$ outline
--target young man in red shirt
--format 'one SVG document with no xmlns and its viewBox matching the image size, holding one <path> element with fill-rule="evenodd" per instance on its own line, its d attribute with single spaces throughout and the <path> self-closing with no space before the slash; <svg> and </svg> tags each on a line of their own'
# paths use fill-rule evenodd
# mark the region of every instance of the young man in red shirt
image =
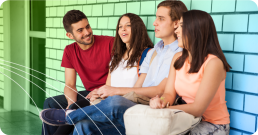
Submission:
<svg viewBox="0 0 258 135">
<path fill-rule="evenodd" d="M 43 109 L 50 108 L 55 108 L 60 109 L 64 108 L 69 108 L 69 106 L 78 100 L 83 99 L 87 96 L 89 97 L 93 93 L 92 91 L 96 88 L 98 88 L 106 83 L 106 81 L 109 69 L 109 63 L 111 59 L 111 52 L 113 45 L 114 37 L 106 36 L 99 36 L 93 35 L 93 33 L 87 18 L 84 13 L 78 10 L 70 10 L 63 18 L 63 24 L 66 31 L 66 36 L 71 39 L 75 40 L 75 42 L 65 47 L 61 66 L 65 68 L 65 82 L 64 95 L 54 96 L 56 97 L 51 97 L 45 100 Z M 51 126 L 43 123 L 42 131 L 42 135 L 51 135 L 55 133 L 58 127 Z M 86 90 L 78 92 L 76 88 L 76 74 L 78 73 Z"/>
</svg>

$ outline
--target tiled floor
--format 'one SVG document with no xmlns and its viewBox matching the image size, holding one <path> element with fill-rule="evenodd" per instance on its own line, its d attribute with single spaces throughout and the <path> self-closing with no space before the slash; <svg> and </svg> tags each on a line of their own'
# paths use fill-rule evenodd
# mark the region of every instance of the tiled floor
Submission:
<svg viewBox="0 0 258 135">
<path fill-rule="evenodd" d="M 5 111 L 2 109 L 0 109 L 0 127 L 3 133 L 4 133 L 8 135 L 40 135 L 41 133 L 41 129 L 42 123 L 39 117 L 38 116 L 28 112 L 22 111 L 8 111 L 10 112 Z"/>
</svg>

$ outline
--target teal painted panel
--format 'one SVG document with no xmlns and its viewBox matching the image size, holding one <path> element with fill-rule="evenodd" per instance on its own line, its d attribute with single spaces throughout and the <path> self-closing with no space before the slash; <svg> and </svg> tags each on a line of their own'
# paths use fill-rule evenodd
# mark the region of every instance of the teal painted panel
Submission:
<svg viewBox="0 0 258 135">
<path fill-rule="evenodd" d="M 237 129 L 243 130 L 245 131 L 254 133 L 255 131 L 255 127 L 256 119 L 254 115 L 246 114 L 241 112 L 231 111 L 230 121 L 231 120 L 230 126 Z"/>
<path fill-rule="evenodd" d="M 229 135 L 242 135 L 242 132 L 241 132 L 234 130 L 233 131 L 231 128 L 230 133 Z"/>
<path fill-rule="evenodd" d="M 115 6 L 115 10 L 114 15 L 122 15 L 126 13 L 126 3 L 116 3 Z"/>
<path fill-rule="evenodd" d="M 226 57 L 227 61 L 232 68 L 231 70 L 236 71 L 243 71 L 244 57 L 244 55 L 242 54 L 224 53 L 225 57 Z"/>
<path fill-rule="evenodd" d="M 110 36 L 114 36 L 113 33 L 113 31 L 111 30 L 103 30 L 102 33 L 102 35 Z"/>
<path fill-rule="evenodd" d="M 116 29 L 116 28 L 118 21 L 119 17 L 109 17 L 108 24 L 108 29 Z"/>
<path fill-rule="evenodd" d="M 216 31 L 222 31 L 222 15 L 211 15 L 211 16 L 213 19 L 216 29 Z"/>
<path fill-rule="evenodd" d="M 233 89 L 236 90 L 244 92 L 254 93 L 257 94 L 258 92 L 258 86 L 257 79 L 258 81 L 258 76 L 252 75 L 242 74 L 238 73 L 234 73 L 233 78 Z"/>
<path fill-rule="evenodd" d="M 97 3 L 103 3 L 107 2 L 107 0 L 97 0 Z"/>
<path fill-rule="evenodd" d="M 149 37 L 154 44 L 154 40 L 155 34 L 154 32 L 149 32 L 151 31 L 147 32 Z"/>
<path fill-rule="evenodd" d="M 114 4 L 103 4 L 103 16 L 107 16 L 115 14 L 114 13 Z"/>
<path fill-rule="evenodd" d="M 65 8 L 63 7 L 57 7 L 57 16 L 62 17 L 65 15 Z"/>
<path fill-rule="evenodd" d="M 155 5 L 155 1 L 143 1 L 145 2 L 141 2 L 141 9 L 140 14 L 143 15 L 155 15 L 155 8 L 156 10 Z"/>
<path fill-rule="evenodd" d="M 88 18 L 88 16 L 92 16 L 92 5 L 86 5 L 84 6 L 83 7 L 83 12 Z"/>
<path fill-rule="evenodd" d="M 97 23 L 98 25 L 97 21 L 97 18 L 95 17 L 89 17 L 88 20 L 91 27 L 92 28 L 97 28 Z"/>
<path fill-rule="evenodd" d="M 50 10 L 50 16 L 54 17 L 55 15 L 56 17 L 57 8 L 55 7 L 51 7 Z"/>
<path fill-rule="evenodd" d="M 258 14 L 253 14 L 249 16 L 249 23 L 248 32 L 258 32 L 258 24 L 257 26 L 258 22 Z"/>
<path fill-rule="evenodd" d="M 251 0 L 237 0 L 236 5 L 236 11 L 239 12 L 247 12 L 254 11 L 258 11 L 258 8 L 256 4 Z"/>
<path fill-rule="evenodd" d="M 191 8 L 190 9 L 191 5 L 191 0 L 181 0 L 186 6 L 189 11 Z"/>
<path fill-rule="evenodd" d="M 228 32 L 247 32 L 248 16 L 247 14 L 237 14 L 233 15 L 224 15 L 223 27 L 223 31 Z"/>
<path fill-rule="evenodd" d="M 254 53 L 258 53 L 258 35 L 244 34 L 236 34 L 235 37 L 234 51 L 241 52 L 247 52 Z"/>
<path fill-rule="evenodd" d="M 227 104 L 226 102 L 228 108 L 239 110 L 241 110 L 242 112 L 244 105 L 244 94 L 242 94 L 235 92 L 231 92 L 227 91 L 226 94 L 226 98 L 225 98 L 227 102 Z"/>
<path fill-rule="evenodd" d="M 230 89 L 232 89 L 232 73 L 231 72 L 227 72 L 225 83 L 225 88 Z"/>
<path fill-rule="evenodd" d="M 76 3 L 81 4 L 86 4 L 88 2 L 85 0 L 77 0 L 78 2 Z"/>
<path fill-rule="evenodd" d="M 244 70 L 245 72 L 258 73 L 258 64 L 257 59 L 258 61 L 258 55 L 245 55 L 245 69 Z"/>
<path fill-rule="evenodd" d="M 127 13 L 133 13 L 139 15 L 140 13 L 140 2 L 130 2 L 132 3 L 127 3 Z"/>
<path fill-rule="evenodd" d="M 247 112 L 251 113 L 258 114 L 258 108 L 256 107 L 256 103 L 258 103 L 258 96 L 250 95 L 246 94 L 245 97 L 245 107 L 244 111 Z"/>
<path fill-rule="evenodd" d="M 234 0 L 213 0 L 212 3 L 212 12 L 233 12 L 235 11 L 235 7 L 236 1 Z"/>
<path fill-rule="evenodd" d="M 225 51 L 233 51 L 234 36 L 234 34 L 218 34 L 218 39 L 222 50 Z"/>
<path fill-rule="evenodd" d="M 148 22 L 147 29 L 150 30 L 155 30 L 155 26 L 154 28 L 153 23 L 155 21 L 156 17 L 154 16 L 150 16 L 152 17 L 148 17 Z"/>
<path fill-rule="evenodd" d="M 145 25 L 146 26 L 147 26 L 147 22 L 148 18 L 145 16 L 140 16 L 140 17 L 143 21 Z"/>
<path fill-rule="evenodd" d="M 102 16 L 102 5 L 93 5 L 92 12 L 92 16 Z"/>
<path fill-rule="evenodd" d="M 201 10 L 206 12 L 209 13 L 211 12 L 211 0 L 192 0 L 191 10 L 196 9 L 197 10 Z"/>
<path fill-rule="evenodd" d="M 98 28 L 102 28 L 106 29 L 107 27 L 108 22 L 108 18 L 107 17 L 105 18 L 98 18 Z"/>
</svg>

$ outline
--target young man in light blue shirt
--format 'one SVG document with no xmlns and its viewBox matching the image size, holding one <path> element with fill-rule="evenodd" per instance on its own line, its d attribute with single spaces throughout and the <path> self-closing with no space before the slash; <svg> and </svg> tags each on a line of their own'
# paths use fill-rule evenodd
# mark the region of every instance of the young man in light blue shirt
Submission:
<svg viewBox="0 0 258 135">
<path fill-rule="evenodd" d="M 123 95 L 129 92 L 133 91 L 138 94 L 146 96 L 151 98 L 157 95 L 161 96 L 163 93 L 171 64 L 174 54 L 183 50 L 180 47 L 179 49 L 176 36 L 174 32 L 179 25 L 179 21 L 183 12 L 187 11 L 186 6 L 180 1 L 163 1 L 158 5 L 156 15 L 156 19 L 153 24 L 155 27 L 155 37 L 163 39 L 155 45 L 154 49 L 149 51 L 141 66 L 140 71 L 141 74 L 133 88 L 123 88 L 113 87 L 105 85 L 98 89 L 98 94 L 102 98 L 107 98 L 95 106 L 88 106 L 81 109 L 76 110 L 69 113 L 69 118 L 65 115 L 67 117 L 61 119 L 47 118 L 55 120 L 65 121 L 64 123 L 60 123 L 60 125 L 64 124 L 68 124 L 77 123 L 73 134 L 88 134 L 90 133 L 95 134 L 99 134 L 101 130 L 101 132 L 107 134 L 125 134 L 125 130 L 124 126 L 123 115 L 127 109 L 137 104 L 119 95 Z M 152 55 L 157 53 L 152 62 L 151 63 Z M 58 111 L 59 115 L 63 115 L 63 111 Z M 88 113 L 86 116 L 84 112 Z M 94 123 L 91 121 L 92 119 Z M 96 109 L 99 108 L 100 110 Z"/>
</svg>

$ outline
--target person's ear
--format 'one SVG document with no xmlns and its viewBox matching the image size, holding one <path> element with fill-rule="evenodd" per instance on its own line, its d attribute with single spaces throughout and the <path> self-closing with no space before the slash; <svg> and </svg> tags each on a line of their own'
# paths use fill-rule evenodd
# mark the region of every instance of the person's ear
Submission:
<svg viewBox="0 0 258 135">
<path fill-rule="evenodd" d="M 174 23 L 174 27 L 176 30 L 179 26 L 179 22 L 181 21 L 177 20 L 172 23 Z"/>
<path fill-rule="evenodd" d="M 74 39 L 73 34 L 69 32 L 67 32 L 66 35 L 68 38 L 73 39 Z"/>
</svg>

